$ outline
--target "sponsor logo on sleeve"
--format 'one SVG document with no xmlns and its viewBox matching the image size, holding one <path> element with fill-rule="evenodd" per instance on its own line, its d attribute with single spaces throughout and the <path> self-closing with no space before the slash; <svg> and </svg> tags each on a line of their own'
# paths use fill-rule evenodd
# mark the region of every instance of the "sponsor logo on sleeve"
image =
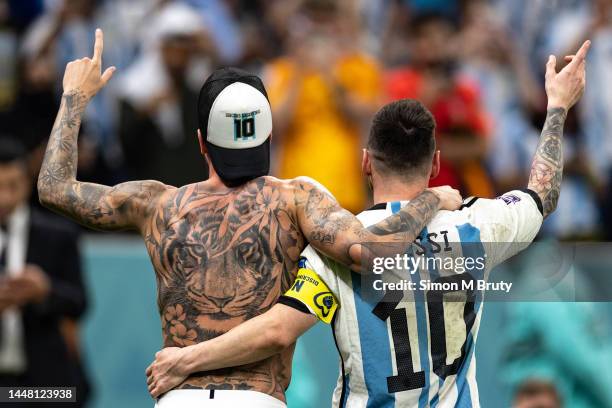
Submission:
<svg viewBox="0 0 612 408">
<path fill-rule="evenodd" d="M 506 194 L 496 198 L 503 201 L 507 204 L 508 205 L 509 205 L 517 203 L 521 201 L 521 198 L 513 194 Z"/>
</svg>

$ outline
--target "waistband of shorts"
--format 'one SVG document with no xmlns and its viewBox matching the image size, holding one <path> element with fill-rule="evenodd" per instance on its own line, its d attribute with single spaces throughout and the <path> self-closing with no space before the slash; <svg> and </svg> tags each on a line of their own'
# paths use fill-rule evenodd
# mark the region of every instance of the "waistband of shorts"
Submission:
<svg viewBox="0 0 612 408">
<path fill-rule="evenodd" d="M 243 406 L 267 408 L 286 408 L 286 404 L 282 401 L 276 398 L 262 392 L 246 390 L 216 390 L 194 389 L 171 390 L 158 400 L 156 407 L 161 408 L 187 407 L 194 406 L 203 407 L 206 402 L 229 404 L 249 404 L 247 405 L 235 405 L 238 406 Z"/>
</svg>

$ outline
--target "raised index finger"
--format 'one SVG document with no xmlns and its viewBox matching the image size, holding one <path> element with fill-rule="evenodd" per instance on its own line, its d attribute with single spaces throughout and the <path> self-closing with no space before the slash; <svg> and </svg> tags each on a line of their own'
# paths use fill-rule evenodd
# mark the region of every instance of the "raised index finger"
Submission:
<svg viewBox="0 0 612 408">
<path fill-rule="evenodd" d="M 95 33 L 95 39 L 94 50 L 93 59 L 92 57 L 93 62 L 101 65 L 101 62 L 103 50 L 103 34 L 102 30 L 98 28 Z"/>
<path fill-rule="evenodd" d="M 568 65 L 571 69 L 576 69 L 586 58 L 586 56 L 591 44 L 590 40 L 586 40 L 576 54 L 572 60 Z"/>
</svg>

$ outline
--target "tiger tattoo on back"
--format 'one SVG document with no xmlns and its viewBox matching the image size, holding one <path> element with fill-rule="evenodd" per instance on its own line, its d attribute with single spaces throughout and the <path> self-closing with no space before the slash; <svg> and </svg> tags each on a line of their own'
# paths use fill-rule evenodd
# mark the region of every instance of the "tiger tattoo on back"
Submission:
<svg viewBox="0 0 612 408">
<path fill-rule="evenodd" d="M 298 226 L 289 196 L 284 191 L 284 183 L 272 177 L 260 177 L 226 194 L 209 193 L 201 183 L 185 186 L 176 191 L 154 217 L 149 233 L 146 237 L 147 248 L 156 271 L 158 287 L 158 305 L 161 317 L 164 347 L 184 347 L 214 338 L 245 321 L 266 311 L 273 306 L 280 295 L 290 288 L 295 276 L 300 253 L 305 246 L 305 240 Z M 288 386 L 292 349 L 251 365 L 191 376 L 178 388 L 248 389 L 263 392 L 284 400 L 284 389 Z"/>
</svg>

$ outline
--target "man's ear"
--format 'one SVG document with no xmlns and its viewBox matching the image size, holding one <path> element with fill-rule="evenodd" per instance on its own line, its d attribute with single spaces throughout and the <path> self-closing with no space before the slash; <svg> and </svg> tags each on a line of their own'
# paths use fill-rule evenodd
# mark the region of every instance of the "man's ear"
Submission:
<svg viewBox="0 0 612 408">
<path fill-rule="evenodd" d="M 372 174 L 372 166 L 371 159 L 369 151 L 365 148 L 363 149 L 362 150 L 362 161 L 361 166 L 364 177 L 370 177 Z"/>
<path fill-rule="evenodd" d="M 205 143 L 204 143 L 202 134 L 199 128 L 197 131 L 197 132 L 200 149 L 202 155 L 205 156 L 207 152 L 207 149 Z"/>
<path fill-rule="evenodd" d="M 436 150 L 433 156 L 432 161 L 432 166 L 430 175 L 430 179 L 434 179 L 435 178 L 439 175 L 440 169 L 440 151 Z"/>
</svg>

